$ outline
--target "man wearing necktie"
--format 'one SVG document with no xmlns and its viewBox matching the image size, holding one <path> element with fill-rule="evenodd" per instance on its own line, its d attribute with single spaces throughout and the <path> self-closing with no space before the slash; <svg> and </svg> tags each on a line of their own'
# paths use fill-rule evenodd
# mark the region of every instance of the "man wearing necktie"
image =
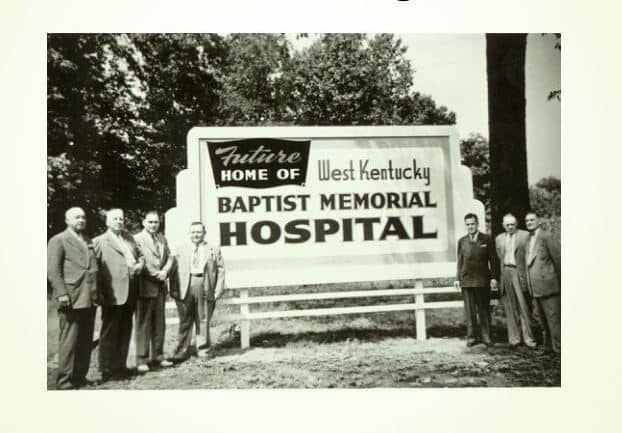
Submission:
<svg viewBox="0 0 622 433">
<path fill-rule="evenodd" d="M 506 233 L 499 234 L 496 239 L 496 248 L 500 263 L 501 273 L 500 298 L 505 311 L 509 345 L 514 348 L 523 343 L 530 348 L 535 348 L 536 344 L 533 334 L 532 306 L 531 297 L 528 291 L 525 261 L 525 246 L 529 236 L 527 231 L 518 229 L 516 218 L 511 214 L 506 214 L 503 218 L 503 226 Z"/>
<path fill-rule="evenodd" d="M 478 216 L 470 212 L 464 218 L 467 231 L 467 235 L 459 239 L 457 249 L 457 281 L 453 284 L 457 289 L 461 288 L 464 301 L 467 330 L 467 347 L 480 343 L 488 346 L 492 345 L 490 329 L 491 325 L 490 310 L 490 291 L 497 287 L 497 263 L 492 238 L 488 235 L 478 231 Z"/>
<path fill-rule="evenodd" d="M 94 239 L 95 252 L 100 270 L 99 275 L 99 284 L 102 300 L 102 322 L 100 334 L 99 355 L 99 367 L 103 381 L 111 379 L 127 377 L 130 373 L 126 366 L 133 323 L 132 319 L 138 294 L 141 273 L 144 265 L 144 260 L 132 236 L 126 233 L 124 215 L 122 209 L 110 209 L 106 215 L 107 231 Z"/>
<path fill-rule="evenodd" d="M 526 248 L 526 260 L 528 283 L 529 289 L 534 299 L 537 313 L 542 325 L 544 337 L 544 351 L 552 351 L 559 354 L 561 350 L 561 255 L 559 240 L 546 231 L 540 228 L 538 218 L 535 212 L 529 212 L 525 217 L 526 226 L 530 235 Z"/>
<path fill-rule="evenodd" d="M 200 334 L 200 323 L 202 319 L 206 319 L 205 339 L 207 351 L 200 353 L 208 353 L 210 345 L 210 334 L 209 330 L 210 320 L 214 310 L 216 301 L 223 293 L 225 281 L 225 270 L 221 252 L 218 246 L 209 244 L 204 240 L 206 232 L 204 225 L 200 222 L 193 222 L 190 227 L 190 242 L 179 246 L 175 252 L 175 270 L 171 276 L 170 285 L 170 295 L 175 299 L 179 316 L 179 341 L 172 360 L 177 362 L 185 360 L 196 350 L 192 344 L 192 329 L 194 325 L 197 335 Z"/>
<path fill-rule="evenodd" d="M 79 207 L 74 207 L 66 211 L 65 218 L 67 229 L 51 238 L 48 244 L 48 278 L 53 290 L 53 296 L 58 304 L 59 327 L 57 389 L 67 389 L 78 388 L 87 384 L 86 376 L 88 372 L 93 341 L 95 311 L 98 300 L 97 285 L 97 265 L 91 240 L 84 234 L 86 223 L 86 213 Z"/>
<path fill-rule="evenodd" d="M 157 211 L 148 211 L 143 220 L 143 230 L 133 237 L 145 260 L 145 265 L 142 271 L 136 308 L 136 326 L 135 331 L 137 372 L 142 373 L 149 371 L 149 363 L 153 367 L 168 367 L 173 364 L 164 358 L 163 350 L 165 337 L 165 313 L 166 283 L 173 265 L 173 259 L 166 238 L 158 232 L 160 225 L 160 218 Z"/>
</svg>

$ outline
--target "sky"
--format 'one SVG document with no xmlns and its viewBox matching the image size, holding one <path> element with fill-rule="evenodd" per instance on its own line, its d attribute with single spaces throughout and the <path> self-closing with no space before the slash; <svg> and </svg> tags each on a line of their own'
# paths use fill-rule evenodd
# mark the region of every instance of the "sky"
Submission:
<svg viewBox="0 0 622 433">
<path fill-rule="evenodd" d="M 485 36 L 481 34 L 452 34 L 430 35 L 402 34 L 398 35 L 408 49 L 406 56 L 415 70 L 413 89 L 429 95 L 440 105 L 444 105 L 456 113 L 458 130 L 461 138 L 465 138 L 471 133 L 479 133 L 488 138 L 488 118 L 485 46 Z M 528 34 L 525 68 L 526 90 L 526 117 L 528 172 L 530 185 L 549 175 L 561 178 L 561 155 L 560 122 L 561 104 L 558 100 L 546 101 L 550 90 L 560 89 L 561 73 L 561 60 L 560 51 L 554 49 L 555 39 L 553 35 Z"/>
<path fill-rule="evenodd" d="M 476 132 L 488 138 L 488 120 L 485 39 L 485 34 L 396 34 L 407 48 L 406 56 L 414 69 L 413 90 L 430 95 L 437 104 L 445 106 L 456 114 L 459 136 L 463 139 Z M 550 90 L 560 89 L 561 71 L 561 52 L 554 49 L 555 39 L 553 35 L 528 34 L 525 71 L 526 83 L 526 120 L 528 171 L 529 183 L 533 184 L 543 177 L 550 176 L 561 177 L 561 157 L 560 120 L 561 104 L 558 100 L 546 101 Z M 308 44 L 310 39 L 304 39 L 294 45 Z"/>
</svg>

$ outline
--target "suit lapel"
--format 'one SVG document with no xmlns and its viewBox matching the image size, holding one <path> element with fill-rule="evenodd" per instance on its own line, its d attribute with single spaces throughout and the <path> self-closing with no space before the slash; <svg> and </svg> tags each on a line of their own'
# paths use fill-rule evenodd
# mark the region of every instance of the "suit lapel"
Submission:
<svg viewBox="0 0 622 433">
<path fill-rule="evenodd" d="M 111 247 L 113 249 L 123 256 L 124 256 L 124 252 L 123 251 L 119 245 L 117 240 L 112 237 L 113 235 L 111 232 L 107 232 L 106 236 L 106 240 Z"/>
<path fill-rule="evenodd" d="M 80 252 L 79 256 L 83 266 L 88 267 L 89 259 L 89 253 L 85 238 L 85 243 L 81 242 L 74 234 L 70 232 L 70 228 L 66 230 L 65 238 L 66 242 L 72 247 L 76 249 Z"/>
<path fill-rule="evenodd" d="M 152 252 L 153 256 L 159 260 L 160 266 L 162 263 L 162 258 L 163 248 L 160 242 L 161 249 L 159 254 L 156 248 L 153 239 L 147 232 L 143 231 L 137 236 L 140 236 L 142 244 L 147 246 L 148 249 Z M 155 242 L 159 242 L 159 237 L 160 236 L 156 235 L 156 240 Z"/>
<path fill-rule="evenodd" d="M 531 243 L 529 238 L 527 242 L 528 242 L 528 257 L 529 263 L 528 261 L 528 266 L 532 265 L 536 257 L 539 246 L 540 241 L 541 241 L 540 237 L 540 233 L 535 234 L 535 239 L 533 244 L 533 248 L 530 250 L 529 248 Z"/>
<path fill-rule="evenodd" d="M 505 256 L 507 239 L 507 233 L 503 233 L 502 236 L 500 244 L 501 259 L 502 261 Z"/>
</svg>

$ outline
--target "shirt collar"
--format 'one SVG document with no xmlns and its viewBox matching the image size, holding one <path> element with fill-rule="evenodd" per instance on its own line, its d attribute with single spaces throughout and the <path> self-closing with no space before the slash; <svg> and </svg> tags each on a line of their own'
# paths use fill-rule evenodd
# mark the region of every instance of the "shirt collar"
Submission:
<svg viewBox="0 0 622 433">
<path fill-rule="evenodd" d="M 145 229 L 141 230 L 149 237 L 153 239 L 154 241 L 157 240 L 158 240 L 158 234 L 157 232 L 154 234 L 153 235 L 150 233 Z"/>
</svg>

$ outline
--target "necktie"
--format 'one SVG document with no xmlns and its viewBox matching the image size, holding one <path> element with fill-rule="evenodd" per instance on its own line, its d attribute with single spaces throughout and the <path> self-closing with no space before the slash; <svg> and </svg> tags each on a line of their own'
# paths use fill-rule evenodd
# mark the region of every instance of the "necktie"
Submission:
<svg viewBox="0 0 622 433">
<path fill-rule="evenodd" d="M 193 253 L 192 267 L 196 269 L 199 265 L 199 257 L 198 244 L 195 248 L 194 255 Z"/>
<path fill-rule="evenodd" d="M 161 255 L 161 253 L 158 241 L 157 240 L 156 236 L 153 236 L 152 238 L 153 244 L 154 242 L 155 251 L 158 257 L 162 256 Z"/>
<path fill-rule="evenodd" d="M 508 234 L 506 237 L 506 248 L 504 260 L 504 264 L 514 265 L 514 259 L 513 238 L 513 234 Z"/>
</svg>

